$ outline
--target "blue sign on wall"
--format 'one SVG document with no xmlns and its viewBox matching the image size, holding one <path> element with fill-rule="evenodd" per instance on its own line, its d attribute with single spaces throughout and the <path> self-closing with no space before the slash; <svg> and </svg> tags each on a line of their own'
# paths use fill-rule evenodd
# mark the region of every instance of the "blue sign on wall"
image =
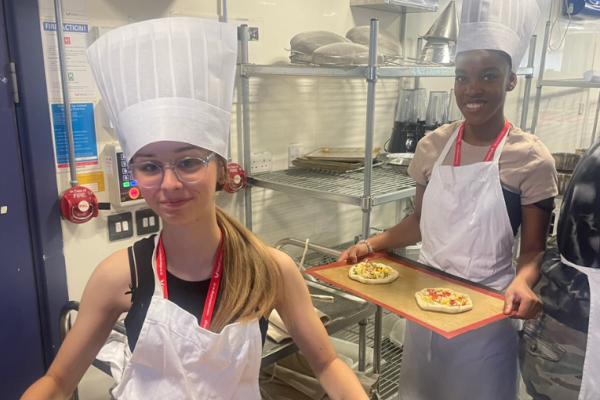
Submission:
<svg viewBox="0 0 600 400">
<path fill-rule="evenodd" d="M 77 166 L 92 165 L 98 164 L 98 149 L 96 139 L 95 125 L 93 103 L 81 103 L 79 104 L 71 104 L 71 112 L 75 151 L 75 155 Z M 59 168 L 67 168 L 69 161 L 65 119 L 64 104 L 52 104 L 52 112 L 57 166 Z"/>
</svg>

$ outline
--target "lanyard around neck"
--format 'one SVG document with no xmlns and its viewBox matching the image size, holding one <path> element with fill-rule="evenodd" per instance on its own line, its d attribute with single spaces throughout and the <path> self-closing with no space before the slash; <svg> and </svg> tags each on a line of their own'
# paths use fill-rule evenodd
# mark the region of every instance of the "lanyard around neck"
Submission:
<svg viewBox="0 0 600 400">
<path fill-rule="evenodd" d="M 212 274 L 209 288 L 200 324 L 201 327 L 208 330 L 209 329 L 219 288 L 222 275 L 224 254 L 223 251 L 223 236 L 221 233 L 221 238 L 218 249 Z M 166 269 L 166 258 L 161 236 L 158 242 L 157 248 L 156 261 L 157 273 L 161 287 L 162 287 L 165 299 L 168 299 L 168 293 Z"/>
<path fill-rule="evenodd" d="M 484 160 L 484 162 L 488 162 L 492 160 L 496 150 L 500 145 L 502 141 L 508 132 L 510 128 L 510 123 L 505 119 L 505 125 L 488 151 Z M 465 125 L 464 121 L 460 128 L 456 141 L 454 162 L 454 166 L 456 167 L 460 166 L 462 146 Z"/>
</svg>

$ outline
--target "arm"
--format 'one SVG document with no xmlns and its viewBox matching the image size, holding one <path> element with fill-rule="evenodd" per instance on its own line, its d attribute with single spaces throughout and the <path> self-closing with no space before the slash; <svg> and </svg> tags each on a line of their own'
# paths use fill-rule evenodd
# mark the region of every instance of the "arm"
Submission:
<svg viewBox="0 0 600 400">
<path fill-rule="evenodd" d="M 287 255 L 275 250 L 271 250 L 274 257 L 279 266 L 283 281 L 283 287 L 280 292 L 281 296 L 276 308 L 294 341 L 305 356 L 313 371 L 330 397 L 334 400 L 368 400 L 367 396 L 353 371 L 342 361 L 338 357 L 330 341 L 324 326 L 314 311 L 307 286 L 295 264 Z"/>
<path fill-rule="evenodd" d="M 408 246 L 413 245 L 421 241 L 420 221 L 422 209 L 422 205 L 423 197 L 426 187 L 417 183 L 416 187 L 415 206 L 414 213 L 389 230 L 368 239 L 374 251 L 386 251 Z M 367 245 L 363 243 L 353 246 L 348 249 L 339 257 L 338 261 L 347 260 L 348 263 L 353 264 L 357 262 L 358 258 L 365 256 L 369 253 Z"/>
<path fill-rule="evenodd" d="M 130 277 L 127 251 L 120 251 L 115 253 L 102 262 L 96 269 L 89 280 L 81 300 L 78 315 L 74 325 L 61 346 L 57 355 L 46 374 L 29 388 L 21 399 L 26 400 L 63 400 L 69 398 L 105 342 L 112 328 L 121 314 L 129 309 L 130 296 L 125 294 L 131 279 Z"/>
<path fill-rule="evenodd" d="M 526 319 L 538 318 L 542 310 L 542 301 L 531 291 L 539 278 L 543 255 L 546 248 L 551 213 L 543 210 L 534 205 L 521 206 L 523 218 L 521 236 L 521 250 L 517 266 L 517 275 L 507 290 L 505 296 L 505 315 L 517 310 L 515 318 Z"/>
</svg>

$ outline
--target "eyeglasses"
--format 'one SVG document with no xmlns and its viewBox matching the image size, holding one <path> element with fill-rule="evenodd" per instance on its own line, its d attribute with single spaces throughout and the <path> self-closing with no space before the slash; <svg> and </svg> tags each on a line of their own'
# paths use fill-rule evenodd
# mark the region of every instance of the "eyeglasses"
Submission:
<svg viewBox="0 0 600 400">
<path fill-rule="evenodd" d="M 192 184 L 199 182 L 206 176 L 207 167 L 210 161 L 215 156 L 214 152 L 206 157 L 188 157 L 180 159 L 173 164 L 163 164 L 155 162 L 146 162 L 130 164 L 129 168 L 133 177 L 137 182 L 139 186 L 146 188 L 154 188 L 158 186 L 163 182 L 165 170 L 169 168 L 173 170 L 180 182 Z"/>
</svg>

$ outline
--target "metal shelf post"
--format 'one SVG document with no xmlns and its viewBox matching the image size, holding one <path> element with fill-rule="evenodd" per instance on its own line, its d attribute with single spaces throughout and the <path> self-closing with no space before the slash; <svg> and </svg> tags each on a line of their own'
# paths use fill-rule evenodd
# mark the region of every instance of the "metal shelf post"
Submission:
<svg viewBox="0 0 600 400">
<path fill-rule="evenodd" d="M 242 67 L 248 63 L 249 57 L 248 50 L 249 32 L 248 25 L 243 24 L 238 30 L 241 43 L 241 75 L 242 97 L 242 121 L 243 143 L 243 163 L 244 169 L 249 175 L 251 170 L 251 140 L 250 133 L 249 84 L 249 76 L 244 71 Z M 244 200 L 245 210 L 245 222 L 246 228 L 252 231 L 252 190 L 249 185 L 244 191 L 245 201 Z"/>
<path fill-rule="evenodd" d="M 66 56 L 64 44 L 64 36 L 62 10 L 62 0 L 54 0 L 56 24 L 57 36 L 57 42 L 59 53 L 59 62 L 60 68 L 65 119 L 65 123 L 68 151 L 70 175 L 70 183 L 71 187 L 78 186 L 78 182 L 76 166 L 74 141 L 74 137 L 72 125 L 71 106 L 68 84 L 68 73 L 66 65 Z"/>
<path fill-rule="evenodd" d="M 363 215 L 362 228 L 363 226 L 363 238 L 367 240 L 370 236 L 370 219 L 372 210 L 371 197 L 371 192 L 373 165 L 373 158 L 374 124 L 376 93 L 377 74 L 378 70 L 377 59 L 379 21 L 376 19 L 371 19 L 370 30 L 369 63 L 367 78 L 368 87 L 367 102 L 365 152 L 364 187 L 363 201 L 361 206 Z M 374 358 L 373 373 L 380 373 L 381 360 L 382 310 L 378 305 L 376 316 L 374 335 Z M 361 354 L 363 350 L 359 348 Z"/>
<path fill-rule="evenodd" d="M 534 106 L 534 113 L 532 123 L 531 133 L 535 135 L 538 122 L 540 105 L 542 93 L 542 81 L 544 76 L 546 59 L 548 47 L 549 37 L 551 22 L 547 21 L 546 25 L 542 55 L 540 63 L 540 70 L 538 78 L 537 88 L 535 101 Z"/>
<path fill-rule="evenodd" d="M 533 75 L 527 75 L 526 80 L 523 101 L 523 107 L 520 127 L 524 132 L 526 129 L 530 99 L 531 88 L 533 79 Z M 533 69 L 534 65 L 536 47 L 537 37 L 535 34 L 531 39 L 530 44 L 528 62 L 527 67 Z"/>
</svg>

